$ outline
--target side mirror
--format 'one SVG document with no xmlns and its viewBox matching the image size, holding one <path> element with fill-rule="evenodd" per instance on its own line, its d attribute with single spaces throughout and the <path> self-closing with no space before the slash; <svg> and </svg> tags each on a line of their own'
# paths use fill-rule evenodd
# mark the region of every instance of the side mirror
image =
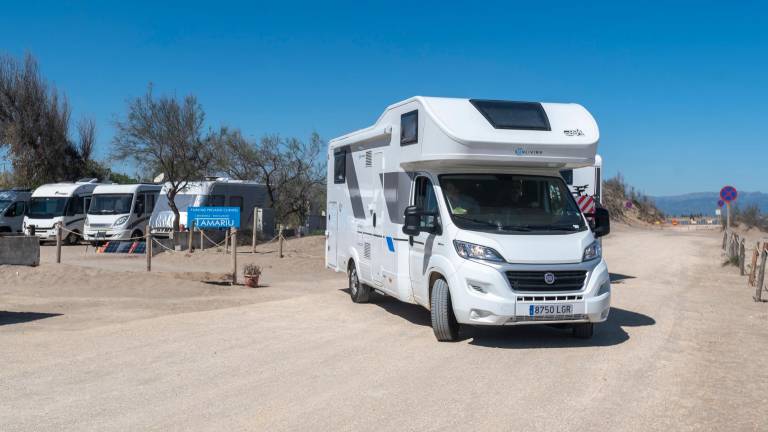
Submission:
<svg viewBox="0 0 768 432">
<path fill-rule="evenodd" d="M 608 210 L 604 208 L 596 208 L 594 215 L 594 223 L 593 234 L 597 237 L 601 237 L 606 235 L 610 233 L 610 216 Z"/>
<path fill-rule="evenodd" d="M 410 206 L 405 209 L 404 214 L 405 222 L 402 230 L 404 234 L 410 236 L 414 236 L 418 235 L 421 231 L 420 227 L 421 215 L 421 211 L 415 206 Z"/>
</svg>

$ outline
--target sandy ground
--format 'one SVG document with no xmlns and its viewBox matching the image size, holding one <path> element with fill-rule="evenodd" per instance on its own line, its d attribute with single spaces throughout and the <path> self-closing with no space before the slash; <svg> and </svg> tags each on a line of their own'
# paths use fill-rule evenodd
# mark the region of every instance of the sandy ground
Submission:
<svg viewBox="0 0 768 432">
<path fill-rule="evenodd" d="M 229 257 L 217 253 L 158 255 L 152 274 L 143 273 L 143 259 L 92 256 L 82 247 L 65 248 L 63 265 L 53 264 L 53 248 L 45 248 L 40 268 L 0 267 L 0 389 L 4 398 L 0 408 L 1 430 L 484 430 L 675 430 L 768 430 L 768 304 L 755 304 L 751 298 L 753 291 L 733 267 L 723 267 L 719 233 L 712 231 L 643 230 L 617 226 L 603 244 L 614 282 L 612 314 L 590 341 L 575 340 L 564 330 L 541 326 L 494 329 L 463 329 L 461 343 L 436 343 L 426 310 L 382 297 L 367 305 L 353 304 L 345 292 L 345 277 L 322 269 L 322 239 L 312 238 L 288 242 L 288 258 L 278 259 L 271 244 L 252 256 L 241 249 L 240 263 L 257 262 L 265 267 L 264 288 L 251 289 L 198 282 L 204 272 L 220 274 L 229 269 Z"/>
</svg>

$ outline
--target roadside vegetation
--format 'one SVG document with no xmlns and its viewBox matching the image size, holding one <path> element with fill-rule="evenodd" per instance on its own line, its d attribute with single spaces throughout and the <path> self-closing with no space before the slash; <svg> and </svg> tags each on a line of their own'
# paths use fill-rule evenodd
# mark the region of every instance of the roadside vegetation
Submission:
<svg viewBox="0 0 768 432">
<path fill-rule="evenodd" d="M 663 222 L 665 216 L 663 212 L 657 208 L 653 200 L 649 197 L 626 183 L 620 172 L 615 177 L 605 180 L 603 184 L 603 205 L 609 210 L 612 219 L 624 221 L 634 218 L 647 223 Z"/>
</svg>

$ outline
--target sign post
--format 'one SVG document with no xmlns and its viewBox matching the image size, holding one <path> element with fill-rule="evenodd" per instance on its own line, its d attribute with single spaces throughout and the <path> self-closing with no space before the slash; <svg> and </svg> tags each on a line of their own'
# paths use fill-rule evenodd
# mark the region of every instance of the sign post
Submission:
<svg viewBox="0 0 768 432">
<path fill-rule="evenodd" d="M 726 229 L 731 229 L 731 203 L 737 199 L 738 193 L 736 189 L 732 186 L 726 186 L 721 189 L 720 194 L 720 198 L 725 202 L 726 208 Z"/>
<path fill-rule="evenodd" d="M 227 234 L 224 241 L 231 239 L 232 249 L 232 281 L 233 285 L 237 285 L 237 229 L 240 228 L 240 207 L 189 207 L 187 211 L 188 219 L 188 223 L 192 228 L 190 231 L 190 247 L 191 241 L 192 229 L 196 228 L 202 232 L 203 229 L 227 229 Z"/>
</svg>

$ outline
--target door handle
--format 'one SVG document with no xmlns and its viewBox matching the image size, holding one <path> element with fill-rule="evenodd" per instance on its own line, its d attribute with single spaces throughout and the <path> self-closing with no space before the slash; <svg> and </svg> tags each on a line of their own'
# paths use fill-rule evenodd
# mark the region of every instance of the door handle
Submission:
<svg viewBox="0 0 768 432">
<path fill-rule="evenodd" d="M 373 213 L 373 226 L 375 229 L 376 225 L 376 213 Z"/>
</svg>

